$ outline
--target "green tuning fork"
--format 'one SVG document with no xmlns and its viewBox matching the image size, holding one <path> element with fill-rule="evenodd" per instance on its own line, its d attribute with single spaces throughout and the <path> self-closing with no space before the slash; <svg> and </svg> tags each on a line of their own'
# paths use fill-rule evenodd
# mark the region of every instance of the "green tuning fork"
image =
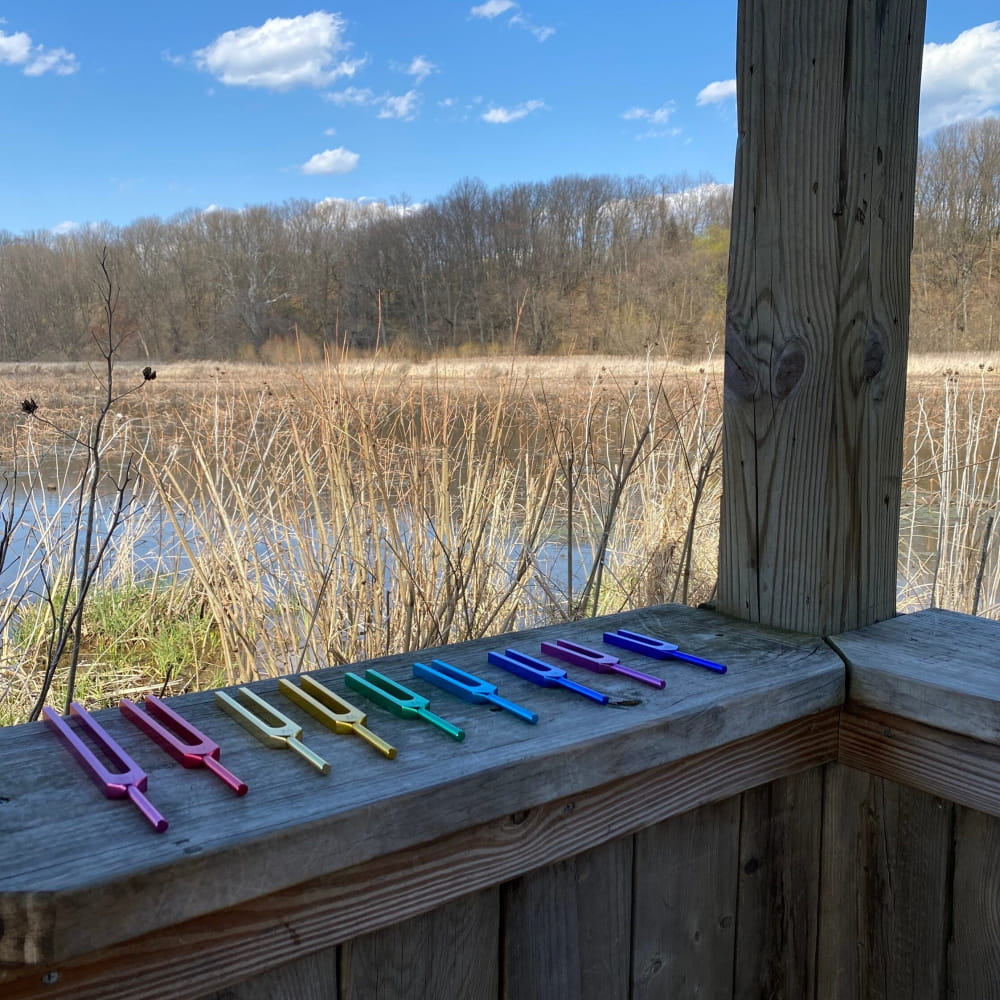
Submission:
<svg viewBox="0 0 1000 1000">
<path fill-rule="evenodd" d="M 465 734 L 463 730 L 428 710 L 429 700 L 399 683 L 373 669 L 368 668 L 363 676 L 349 672 L 343 676 L 348 687 L 362 694 L 377 704 L 401 718 L 410 720 L 418 718 L 428 722 L 458 741 L 463 741 Z"/>
</svg>

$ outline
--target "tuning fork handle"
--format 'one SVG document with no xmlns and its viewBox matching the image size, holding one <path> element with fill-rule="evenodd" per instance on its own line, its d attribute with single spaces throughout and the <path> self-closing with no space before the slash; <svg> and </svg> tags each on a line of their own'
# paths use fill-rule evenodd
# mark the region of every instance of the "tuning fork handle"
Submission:
<svg viewBox="0 0 1000 1000">
<path fill-rule="evenodd" d="M 416 710 L 418 715 L 426 721 L 451 737 L 457 741 L 462 741 L 465 737 L 465 732 L 460 728 L 447 721 L 426 708 L 421 708 Z"/>
<path fill-rule="evenodd" d="M 539 718 L 538 714 L 516 703 L 510 701 L 497 694 L 486 696 L 486 700 L 496 706 L 503 709 L 521 719 L 529 723 L 536 724 Z"/>
<path fill-rule="evenodd" d="M 202 758 L 202 764 L 219 778 L 239 796 L 245 795 L 248 790 L 248 784 L 229 771 L 215 756 L 209 754 Z"/>
<path fill-rule="evenodd" d="M 330 763 L 313 751 L 295 736 L 289 736 L 284 738 L 287 747 L 292 750 L 314 767 L 322 774 L 325 775 L 331 771 L 331 767 Z"/>
<path fill-rule="evenodd" d="M 601 705 L 607 705 L 609 701 L 609 696 L 596 690 L 577 683 L 565 676 L 556 679 L 556 684 L 569 690 L 579 694 Z"/>
<path fill-rule="evenodd" d="M 670 654 L 672 658 L 678 659 L 713 671 L 719 673 L 727 673 L 727 668 L 725 665 L 676 650 Z"/>
<path fill-rule="evenodd" d="M 140 788 L 134 784 L 129 784 L 126 790 L 127 797 L 134 803 L 156 832 L 165 832 L 169 826 L 168 821 L 145 796 Z"/>
<path fill-rule="evenodd" d="M 391 760 L 396 758 L 397 754 L 396 748 L 373 732 L 361 723 L 356 723 L 351 727 L 352 731 L 371 746 L 383 754 L 386 758 Z"/>
</svg>

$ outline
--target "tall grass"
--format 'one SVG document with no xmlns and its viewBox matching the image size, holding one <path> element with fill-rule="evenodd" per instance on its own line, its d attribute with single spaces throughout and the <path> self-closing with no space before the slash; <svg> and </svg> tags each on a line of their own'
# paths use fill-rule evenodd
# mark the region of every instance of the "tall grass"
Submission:
<svg viewBox="0 0 1000 1000">
<path fill-rule="evenodd" d="M 718 370 L 667 372 L 649 362 L 600 360 L 530 366 L 482 363 L 443 367 L 371 363 L 360 369 L 332 362 L 284 373 L 259 369 L 193 374 L 198 391 L 171 390 L 175 401 L 165 410 L 162 391 L 124 412 L 108 436 L 106 466 L 113 470 L 115 455 L 131 454 L 140 478 L 118 534 L 90 594 L 77 693 L 96 705 L 149 691 L 169 693 L 375 657 L 664 601 L 710 601 L 716 582 L 720 480 L 721 407 Z M 928 378 L 911 387 L 900 545 L 900 605 L 904 610 L 935 604 L 1000 617 L 1000 531 L 993 529 L 1000 489 L 1000 385 L 987 366 Z M 22 476 L 0 498 L 0 520 L 15 531 L 0 585 L 0 723 L 26 719 L 46 664 L 46 586 L 70 585 L 60 556 L 73 507 L 65 500 L 79 458 L 45 440 L 21 436 L 15 449 Z M 58 704 L 66 695 L 59 676 L 50 696 Z"/>
<path fill-rule="evenodd" d="M 984 363 L 972 372 L 947 367 L 936 392 L 918 391 L 913 406 L 912 431 L 903 482 L 900 559 L 900 606 L 904 609 L 935 606 L 991 617 L 1000 617 L 1000 531 L 995 531 L 1000 495 L 1000 404 L 995 368 Z"/>
</svg>

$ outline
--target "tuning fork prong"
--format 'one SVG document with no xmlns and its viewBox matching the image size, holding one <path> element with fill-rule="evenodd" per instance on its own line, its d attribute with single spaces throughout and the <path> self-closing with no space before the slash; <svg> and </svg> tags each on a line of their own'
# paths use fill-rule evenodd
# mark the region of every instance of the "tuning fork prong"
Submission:
<svg viewBox="0 0 1000 1000">
<path fill-rule="evenodd" d="M 397 753 L 396 749 L 365 726 L 368 717 L 363 711 L 341 697 L 327 687 L 308 675 L 300 675 L 298 686 L 285 677 L 278 680 L 279 691 L 314 718 L 335 732 L 341 734 L 356 734 L 389 759 L 394 759 Z"/>
<path fill-rule="evenodd" d="M 301 741 L 302 728 L 250 689 L 242 686 L 236 690 L 239 702 L 223 691 L 215 691 L 215 699 L 220 708 L 264 744 L 273 748 L 291 749 L 324 775 L 330 773 L 331 765 Z"/>
</svg>

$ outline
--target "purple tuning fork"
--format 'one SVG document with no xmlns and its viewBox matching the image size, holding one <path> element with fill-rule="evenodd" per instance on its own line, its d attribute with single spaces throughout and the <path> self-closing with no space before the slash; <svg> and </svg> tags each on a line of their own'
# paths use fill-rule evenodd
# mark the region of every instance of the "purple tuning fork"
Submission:
<svg viewBox="0 0 1000 1000">
<path fill-rule="evenodd" d="M 566 661 L 598 673 L 616 673 L 660 689 L 665 688 L 665 680 L 622 665 L 617 657 L 568 640 L 558 639 L 541 643 L 541 651 L 546 654 Z"/>
<path fill-rule="evenodd" d="M 147 776 L 139 766 L 78 702 L 72 702 L 70 706 L 71 715 L 113 764 L 122 770 L 113 771 L 106 767 L 82 740 L 67 720 L 48 707 L 42 709 L 45 721 L 67 745 L 76 759 L 107 798 L 128 798 L 133 802 L 156 831 L 162 833 L 168 828 L 168 821 L 144 795 L 147 785 Z"/>
</svg>

